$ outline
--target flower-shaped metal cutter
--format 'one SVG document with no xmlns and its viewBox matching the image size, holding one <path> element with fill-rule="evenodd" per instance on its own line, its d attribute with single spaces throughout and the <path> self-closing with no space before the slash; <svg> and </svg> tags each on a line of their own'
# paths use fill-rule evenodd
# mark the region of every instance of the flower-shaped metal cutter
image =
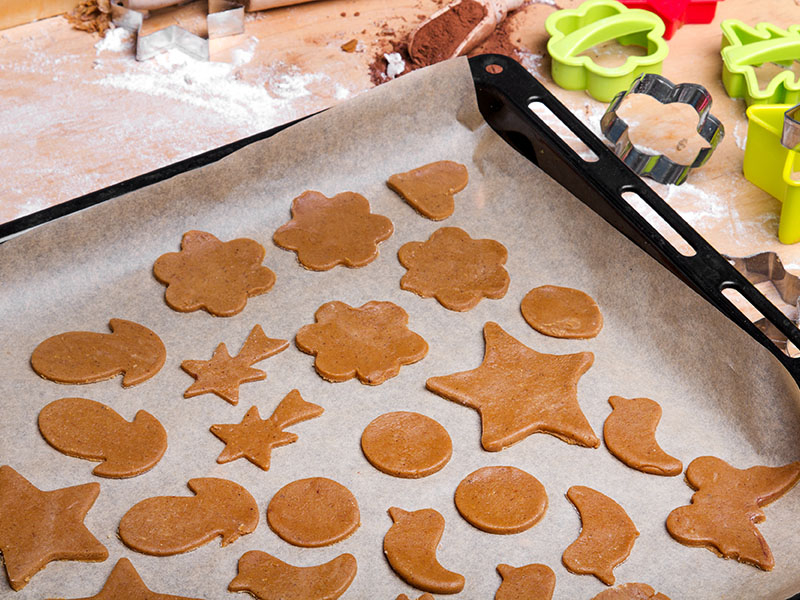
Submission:
<svg viewBox="0 0 800 600">
<path fill-rule="evenodd" d="M 710 113 L 712 97 L 702 85 L 690 83 L 674 84 L 664 77 L 656 74 L 644 74 L 636 79 L 629 90 L 618 94 L 611 103 L 601 120 L 601 129 L 606 138 L 614 144 L 614 151 L 631 170 L 644 177 L 649 177 L 660 183 L 679 185 L 684 182 L 690 170 L 702 166 L 710 157 L 717 146 L 724 136 L 724 128 L 721 122 Z M 701 149 L 689 165 L 676 163 L 665 155 L 648 153 L 638 148 L 630 141 L 628 125 L 616 112 L 629 94 L 646 94 L 665 104 L 680 102 L 690 105 L 697 111 L 699 118 L 697 133 L 708 142 L 709 146 Z"/>
</svg>

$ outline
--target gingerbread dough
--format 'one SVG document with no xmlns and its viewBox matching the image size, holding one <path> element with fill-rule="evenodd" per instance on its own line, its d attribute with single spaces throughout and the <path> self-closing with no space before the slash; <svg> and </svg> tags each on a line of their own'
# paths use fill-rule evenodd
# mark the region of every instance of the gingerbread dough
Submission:
<svg viewBox="0 0 800 600">
<path fill-rule="evenodd" d="M 548 566 L 541 564 L 530 564 L 522 567 L 516 568 L 506 564 L 501 564 L 496 567 L 503 580 L 493 600 L 551 600 L 553 595 L 556 581 L 555 573 Z"/>
<path fill-rule="evenodd" d="M 403 245 L 398 252 L 399 261 L 409 271 L 401 278 L 400 287 L 424 298 L 434 297 L 445 308 L 455 311 L 467 311 L 476 306 L 482 298 L 500 299 L 506 295 L 510 280 L 508 273 L 503 267 L 507 259 L 507 250 L 501 243 L 488 239 L 473 239 L 462 229 L 454 227 L 443 227 L 433 233 L 426 242 L 410 242 Z"/>
<path fill-rule="evenodd" d="M 569 443 L 590 447 L 599 447 L 599 441 L 577 403 L 577 385 L 580 378 L 592 365 L 594 357 L 590 352 L 565 355 L 542 354 L 524 345 L 506 333 L 497 323 L 489 322 L 483 327 L 486 346 L 484 360 L 478 368 L 450 375 L 430 378 L 425 382 L 428 389 L 445 398 L 478 410 L 481 416 L 483 431 L 481 441 L 485 451 L 499 451 L 537 432 L 549 433 Z"/>
<path fill-rule="evenodd" d="M 107 405 L 83 398 L 63 398 L 47 405 L 39 412 L 38 423 L 40 431 L 47 442 L 57 450 L 67 455 L 102 462 L 92 471 L 96 476 L 112 478 L 124 478 L 136 476 L 153 468 L 162 457 L 167 448 L 167 435 L 161 423 L 149 413 L 143 410 L 137 412 L 133 422 L 128 422 Z"/>
<path fill-rule="evenodd" d="M 608 400 L 614 410 L 605 421 L 603 434 L 605 443 L 610 453 L 628 466 L 646 473 L 665 476 L 679 475 L 683 469 L 681 461 L 665 453 L 656 442 L 655 433 L 663 411 L 659 404 L 648 398 L 627 399 L 619 396 L 612 396 Z"/>
<path fill-rule="evenodd" d="M 311 567 L 298 567 L 285 563 L 263 551 L 248 551 L 240 559 L 238 565 L 238 574 L 229 585 L 228 590 L 232 592 L 246 591 L 260 600 L 336 600 L 349 588 L 357 573 L 356 559 L 350 554 L 343 554 L 324 564 Z"/>
<path fill-rule="evenodd" d="M 444 531 L 445 521 L 441 514 L 432 509 L 425 509 L 409 512 L 393 506 L 388 511 L 394 523 L 385 536 L 383 546 L 385 555 L 393 570 L 408 584 L 427 592 L 445 594 L 459 593 L 463 588 L 466 581 L 462 575 L 449 571 L 440 565 L 436 557 L 436 551 Z"/>
<path fill-rule="evenodd" d="M 641 583 L 627 583 L 612 589 L 605 590 L 595 596 L 592 600 L 671 600 L 665 595 L 657 592 L 649 585 Z"/>
<path fill-rule="evenodd" d="M 356 308 L 335 300 L 322 305 L 315 313 L 315 323 L 303 326 L 296 335 L 297 346 L 302 351 L 316 356 L 315 369 L 324 379 L 334 382 L 342 382 L 356 377 L 364 384 L 377 385 L 398 374 L 401 366 L 417 362 L 427 354 L 428 346 L 423 338 L 408 328 L 408 314 L 394 303 L 373 301 Z"/>
<path fill-rule="evenodd" d="M 800 461 L 778 467 L 756 466 L 746 469 L 736 469 L 721 459 L 711 456 L 704 456 L 691 461 L 686 472 L 686 481 L 697 492 L 693 494 L 691 505 L 679 507 L 669 514 L 666 523 L 670 535 L 684 545 L 706 547 L 725 558 L 733 558 L 741 562 L 751 564 L 769 572 L 774 566 L 774 558 L 768 544 L 755 525 L 765 520 L 765 514 L 761 509 L 784 495 L 800 480 Z"/>
<path fill-rule="evenodd" d="M 8 465 L 0 466 L 0 549 L 10 585 L 16 591 L 23 589 L 34 575 L 45 567 L 49 562 L 57 560 L 101 561 L 108 557 L 108 551 L 89 531 L 83 523 L 85 516 L 94 503 L 100 491 L 99 483 L 90 483 L 49 491 L 41 491 Z"/>
<path fill-rule="evenodd" d="M 454 213 L 454 200 L 453 195 L 463 190 L 468 182 L 468 171 L 464 165 L 448 160 L 443 160 L 428 164 L 404 173 L 395 174 L 389 177 L 387 183 L 388 187 L 405 199 L 413 208 L 423 216 L 436 221 L 445 219 Z"/>
<path fill-rule="evenodd" d="M 358 193 L 345 192 L 329 198 L 316 191 L 307 191 L 292 201 L 292 219 L 277 230 L 273 237 L 274 242 L 282 248 L 297 252 L 298 260 L 305 268 L 316 271 L 325 271 L 341 264 L 352 268 L 365 266 L 377 258 L 379 243 L 389 238 L 393 232 L 392 222 L 385 216 L 371 213 L 369 201 Z"/>
<path fill-rule="evenodd" d="M 32 368 L 42 377 L 58 383 L 73 384 L 85 384 L 106 380 L 125 373 L 121 384 L 125 387 L 133 386 L 148 380 L 161 370 L 166 358 L 166 350 L 160 338 L 151 330 L 134 322 L 121 319 L 111 319 L 109 323 L 112 334 L 105 334 L 83 331 L 66 332 L 46 339 L 35 348 L 31 357 Z"/>
<path fill-rule="evenodd" d="M 187 486 L 197 495 L 190 497 L 162 496 L 145 499 L 133 506 L 122 518 L 119 525 L 119 536 L 128 547 L 143 553 L 158 556 L 168 556 L 187 552 L 207 543 L 218 536 L 222 536 L 221 546 L 226 546 L 242 536 L 254 532 L 259 520 L 259 511 L 255 500 L 243 487 L 231 481 L 211 477 L 190 479 Z"/>
<path fill-rule="evenodd" d="M 426 416 L 412 412 L 399 411 L 382 415 L 373 420 L 365 429 L 361 437 L 361 446 L 367 460 L 377 469 L 392 476 L 404 478 L 422 478 L 437 472 L 447 464 L 452 454 L 452 444 L 449 434 L 438 422 Z"/>
<path fill-rule="evenodd" d="M 478 469 L 464 478 L 458 486 L 455 493 L 456 508 L 464 519 L 477 528 L 488 533 L 499 534 L 512 534 L 524 531 L 532 527 L 541 520 L 546 511 L 548 502 L 544 487 L 535 477 L 520 469 L 510 466 L 489 466 Z"/>
<path fill-rule="evenodd" d="M 275 282 L 275 273 L 261 264 L 265 256 L 265 248 L 253 239 L 241 238 L 223 242 L 210 233 L 192 230 L 183 235 L 180 252 L 167 253 L 157 259 L 153 268 L 154 275 L 162 283 L 166 285 L 165 300 L 172 309 L 181 312 L 190 312 L 203 309 L 215 316 L 230 317 L 244 310 L 248 298 L 265 293 L 271 289 Z"/>
<path fill-rule="evenodd" d="M 252 406 L 239 424 L 215 424 L 210 427 L 210 431 L 221 440 L 226 443 L 226 447 L 216 460 L 220 464 L 243 458 L 248 460 L 265 471 L 269 470 L 272 449 L 295 442 L 299 438 L 296 434 L 284 431 L 285 427 L 320 416 L 324 411 L 320 406 L 304 401 L 298 390 L 294 389 L 283 399 L 269 418 L 265 420 L 261 420 L 257 406 Z"/>
<path fill-rule="evenodd" d="M 313 477 L 292 482 L 286 485 L 275 494 L 269 504 L 267 511 L 268 523 L 275 533 L 290 544 L 302 547 L 318 547 L 330 545 L 349 537 L 360 525 L 360 514 L 358 504 L 354 496 L 346 487 L 330 479 L 319 477 Z"/>
<path fill-rule="evenodd" d="M 634 524 L 623 508 L 612 499 L 597 491 L 584 486 L 572 486 L 567 493 L 567 497 L 579 511 L 582 527 L 579 537 L 563 552 L 562 561 L 568 570 L 576 574 L 591 574 L 607 585 L 614 585 L 615 579 L 613 568 L 622 563 L 630 554 L 639 533 Z"/>
<path fill-rule="evenodd" d="M 596 303 L 588 294 L 575 289 L 550 285 L 545 285 L 531 290 L 521 302 L 521 311 L 528 324 L 542 334 L 557 338 L 578 339 L 592 338 L 598 335 L 603 325 L 602 315 Z"/>
</svg>

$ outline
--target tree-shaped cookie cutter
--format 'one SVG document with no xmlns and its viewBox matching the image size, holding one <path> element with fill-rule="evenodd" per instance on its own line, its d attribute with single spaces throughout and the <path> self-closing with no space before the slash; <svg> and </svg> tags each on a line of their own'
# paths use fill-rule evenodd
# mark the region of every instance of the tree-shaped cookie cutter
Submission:
<svg viewBox="0 0 800 600">
<path fill-rule="evenodd" d="M 721 122 L 710 113 L 712 101 L 711 95 L 702 85 L 691 83 L 674 84 L 664 77 L 656 74 L 642 74 L 633 84 L 629 90 L 618 94 L 611 103 L 601 120 L 601 129 L 606 138 L 614 145 L 614 151 L 631 170 L 644 177 L 649 177 L 660 183 L 679 185 L 684 182 L 690 171 L 703 165 L 710 157 L 717 146 L 724 136 L 724 128 Z M 658 100 L 661 104 L 682 103 L 692 106 L 699 115 L 697 133 L 710 144 L 700 149 L 694 160 L 689 164 L 677 163 L 665 155 L 648 153 L 636 147 L 630 140 L 628 124 L 616 113 L 625 99 L 629 94 L 646 94 Z"/>
</svg>

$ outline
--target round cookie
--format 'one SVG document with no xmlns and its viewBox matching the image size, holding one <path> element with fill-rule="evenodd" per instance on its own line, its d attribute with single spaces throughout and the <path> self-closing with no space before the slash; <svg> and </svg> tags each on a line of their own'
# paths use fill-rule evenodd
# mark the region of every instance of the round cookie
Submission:
<svg viewBox="0 0 800 600">
<path fill-rule="evenodd" d="M 521 311 L 528 324 L 542 334 L 557 338 L 576 339 L 592 338 L 598 335 L 603 325 L 602 315 L 597 304 L 588 294 L 576 289 L 547 285 L 531 289 L 521 302 Z"/>
<path fill-rule="evenodd" d="M 333 544 L 350 536 L 360 526 L 360 513 L 356 499 L 347 488 L 332 480 L 320 477 L 314 477 L 291 482 L 280 489 L 272 498 L 267 509 L 267 517 L 269 525 L 276 534 L 289 543 L 301 547 L 319 547 Z"/>
<path fill-rule="evenodd" d="M 446 430 L 436 421 L 419 413 L 399 411 L 384 414 L 376 418 L 365 428 L 361 438 L 361 447 L 366 458 L 375 468 L 389 475 L 402 478 L 422 478 L 437 472 L 449 462 L 452 454 L 452 441 Z"/>
<path fill-rule="evenodd" d="M 546 492 L 543 486 L 535 477 L 520 469 L 509 466 L 489 466 L 476 470 L 462 480 L 455 492 L 455 503 L 459 512 L 470 524 L 483 531 L 496 534 L 511 534 L 525 531 L 540 521 L 546 511 L 548 502 Z"/>
</svg>

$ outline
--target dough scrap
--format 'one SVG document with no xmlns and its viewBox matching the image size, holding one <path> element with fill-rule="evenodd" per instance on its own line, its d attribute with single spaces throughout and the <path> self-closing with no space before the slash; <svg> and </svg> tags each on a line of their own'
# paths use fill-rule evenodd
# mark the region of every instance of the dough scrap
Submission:
<svg viewBox="0 0 800 600">
<path fill-rule="evenodd" d="M 360 525 L 360 511 L 355 497 L 346 487 L 331 479 L 320 477 L 312 477 L 291 482 L 276 492 L 267 507 L 267 519 L 270 526 L 277 535 L 292 545 L 309 548 L 332 545 L 352 535 Z"/>
<path fill-rule="evenodd" d="M 239 403 L 239 386 L 244 383 L 258 381 L 266 379 L 266 372 L 250 366 L 285 350 L 290 343 L 286 340 L 267 338 L 260 325 L 256 325 L 251 331 L 237 356 L 231 357 L 224 343 L 219 343 L 210 360 L 186 360 L 181 363 L 181 368 L 197 380 L 184 392 L 184 397 L 189 398 L 208 393 L 212 393 L 234 405 Z"/>
<path fill-rule="evenodd" d="M 509 335 L 497 323 L 487 322 L 484 327 L 485 351 L 483 362 L 478 368 L 449 375 L 429 378 L 426 383 L 428 389 L 445 398 L 478 410 L 482 421 L 482 445 L 486 451 L 499 451 L 537 432 L 549 433 L 568 443 L 589 447 L 599 447 L 599 441 L 579 406 L 577 399 L 577 385 L 580 378 L 592 365 L 594 357 L 591 352 L 563 355 L 542 354 L 531 349 Z"/>
<path fill-rule="evenodd" d="M 603 433 L 605 443 L 610 453 L 630 467 L 646 473 L 665 476 L 677 476 L 683 471 L 683 463 L 662 450 L 655 439 L 655 433 L 663 411 L 659 404 L 648 398 L 627 399 L 619 396 L 613 396 L 608 399 L 614 411 L 605 420 Z"/>
<path fill-rule="evenodd" d="M 556 580 L 555 572 L 547 566 L 542 564 L 530 564 L 522 567 L 516 568 L 506 564 L 501 564 L 496 567 L 503 580 L 493 600 L 552 600 Z"/>
<path fill-rule="evenodd" d="M 442 220 L 452 215 L 454 211 L 454 194 L 463 190 L 468 182 L 468 172 L 466 167 L 459 163 L 447 160 L 427 164 L 407 172 L 391 175 L 387 182 L 388 187 L 405 199 L 415 210 L 423 216 L 435 221 Z"/>
<path fill-rule="evenodd" d="M 462 229 L 455 227 L 443 227 L 434 232 L 426 242 L 408 242 L 398 250 L 399 262 L 407 269 L 407 273 L 401 278 L 400 287 L 424 298 L 435 297 L 438 302 L 447 309 L 460 312 L 472 309 L 484 298 L 499 299 L 505 296 L 511 279 L 503 266 L 506 262 L 508 253 L 501 243 L 488 239 L 473 239 Z"/>
<path fill-rule="evenodd" d="M 550 285 L 545 285 L 532 289 L 521 301 L 521 313 L 530 326 L 541 333 L 555 338 L 576 339 L 586 339 L 596 337 L 603 327 L 603 319 L 598 305 L 588 294 L 575 289 Z"/>
<path fill-rule="evenodd" d="M 352 268 L 366 266 L 378 257 L 378 244 L 391 236 L 394 230 L 393 224 L 387 217 L 372 213 L 368 199 L 359 194 L 345 191 L 329 199 L 317 191 L 307 191 L 294 199 L 291 207 L 292 219 L 277 230 L 273 237 L 275 244 L 282 248 L 296 252 L 298 260 L 303 267 L 316 271 L 326 271 L 340 264 Z"/>
<path fill-rule="evenodd" d="M 624 562 L 630 554 L 639 533 L 631 519 L 620 505 L 604 494 L 584 486 L 572 486 L 567 493 L 567 497 L 579 512 L 582 524 L 581 532 L 576 540 L 564 552 L 562 556 L 563 563 L 570 572 L 577 574 L 591 574 L 607 585 L 614 585 L 615 579 L 613 568 Z"/>
<path fill-rule="evenodd" d="M 253 239 L 239 238 L 224 243 L 210 233 L 193 230 L 183 234 L 180 252 L 165 253 L 157 259 L 153 268 L 154 277 L 167 286 L 165 294 L 166 303 L 173 309 L 180 312 L 192 312 L 202 308 L 214 316 L 227 317 L 236 315 L 245 308 L 248 298 L 265 293 L 273 287 L 276 278 L 274 272 L 261 264 L 265 256 L 265 248 Z"/>
<path fill-rule="evenodd" d="M 447 570 L 441 566 L 436 557 L 436 551 L 444 531 L 445 521 L 441 514 L 433 509 L 425 509 L 409 512 L 393 506 L 388 511 L 394 523 L 385 536 L 383 546 L 386 557 L 393 570 L 408 584 L 427 592 L 446 594 L 458 593 L 464 588 L 465 580 L 463 576 Z"/>
<path fill-rule="evenodd" d="M 614 588 L 605 590 L 596 595 L 592 600 L 670 600 L 670 598 L 661 593 L 656 593 L 652 587 L 646 584 L 640 583 L 627 583 Z"/>
<path fill-rule="evenodd" d="M 377 469 L 392 476 L 404 478 L 420 478 L 428 476 L 441 470 L 450 460 L 452 453 L 452 441 L 446 430 L 436 421 L 426 416 L 413 412 L 398 411 L 381 415 L 372 421 L 365 429 L 361 437 L 361 446 L 366 459 Z"/>
<path fill-rule="evenodd" d="M 322 305 L 315 313 L 315 323 L 303 326 L 296 335 L 297 346 L 302 351 L 316 356 L 315 369 L 324 379 L 334 382 L 341 382 L 357 377 L 363 384 L 378 385 L 398 374 L 401 366 L 417 362 L 427 354 L 428 346 L 423 338 L 408 328 L 408 314 L 399 306 L 390 302 L 371 301 L 356 309 L 342 302 L 334 301 Z"/>
<path fill-rule="evenodd" d="M 84 518 L 100 493 L 100 485 L 96 482 L 48 491 L 39 490 L 10 466 L 4 465 L 0 467 L 0 549 L 10 585 L 16 591 L 23 589 L 34 575 L 55 560 L 103 561 L 108 558 L 108 551 L 89 531 L 84 524 Z"/>
<path fill-rule="evenodd" d="M 269 470 L 272 449 L 295 442 L 299 438 L 296 434 L 284 431 L 284 428 L 319 416 L 324 412 L 323 408 L 303 400 L 298 390 L 294 389 L 282 400 L 268 419 L 262 421 L 257 406 L 252 406 L 239 424 L 215 424 L 210 427 L 210 431 L 227 445 L 216 461 L 221 464 L 244 458 L 265 471 Z"/>
<path fill-rule="evenodd" d="M 205 544 L 221 534 L 223 547 L 254 531 L 259 521 L 258 504 L 245 488 L 229 480 L 209 477 L 190 479 L 187 486 L 197 495 L 190 497 L 162 496 L 145 499 L 134 505 L 122 518 L 119 525 L 119 536 L 127 546 L 141 553 L 157 556 L 168 556 L 187 552 Z"/>
<path fill-rule="evenodd" d="M 160 338 L 151 330 L 134 322 L 121 319 L 111 319 L 109 323 L 110 334 L 81 331 L 66 332 L 46 339 L 35 348 L 31 357 L 31 365 L 35 372 L 45 379 L 66 384 L 84 384 L 102 381 L 124 373 L 122 383 L 123 387 L 133 386 L 143 382 L 157 374 L 165 363 L 166 350 Z"/>
<path fill-rule="evenodd" d="M 41 434 L 52 447 L 68 456 L 102 461 L 92 472 L 99 477 L 116 478 L 134 477 L 151 469 L 159 462 L 167 448 L 167 437 L 165 429 L 155 417 L 143 410 L 138 411 L 133 421 L 129 423 L 108 405 L 82 398 L 62 398 L 47 405 L 39 412 L 38 423 Z"/>
<path fill-rule="evenodd" d="M 706 547 L 724 558 L 732 558 L 768 571 L 774 567 L 774 558 L 768 544 L 755 525 L 765 520 L 765 514 L 761 509 L 784 495 L 800 480 L 800 460 L 780 467 L 755 466 L 747 469 L 736 469 L 721 459 L 711 456 L 703 456 L 692 461 L 686 471 L 686 480 L 689 486 L 696 491 L 692 497 L 691 504 L 674 509 L 666 520 L 667 529 L 672 537 L 684 545 Z"/>
<path fill-rule="evenodd" d="M 239 559 L 238 573 L 229 585 L 228 590 L 232 592 L 247 591 L 260 600 L 337 600 L 349 587 L 357 574 L 357 561 L 351 554 L 343 554 L 324 564 L 310 567 L 297 567 L 286 563 L 262 551 L 248 551 Z"/>
</svg>

